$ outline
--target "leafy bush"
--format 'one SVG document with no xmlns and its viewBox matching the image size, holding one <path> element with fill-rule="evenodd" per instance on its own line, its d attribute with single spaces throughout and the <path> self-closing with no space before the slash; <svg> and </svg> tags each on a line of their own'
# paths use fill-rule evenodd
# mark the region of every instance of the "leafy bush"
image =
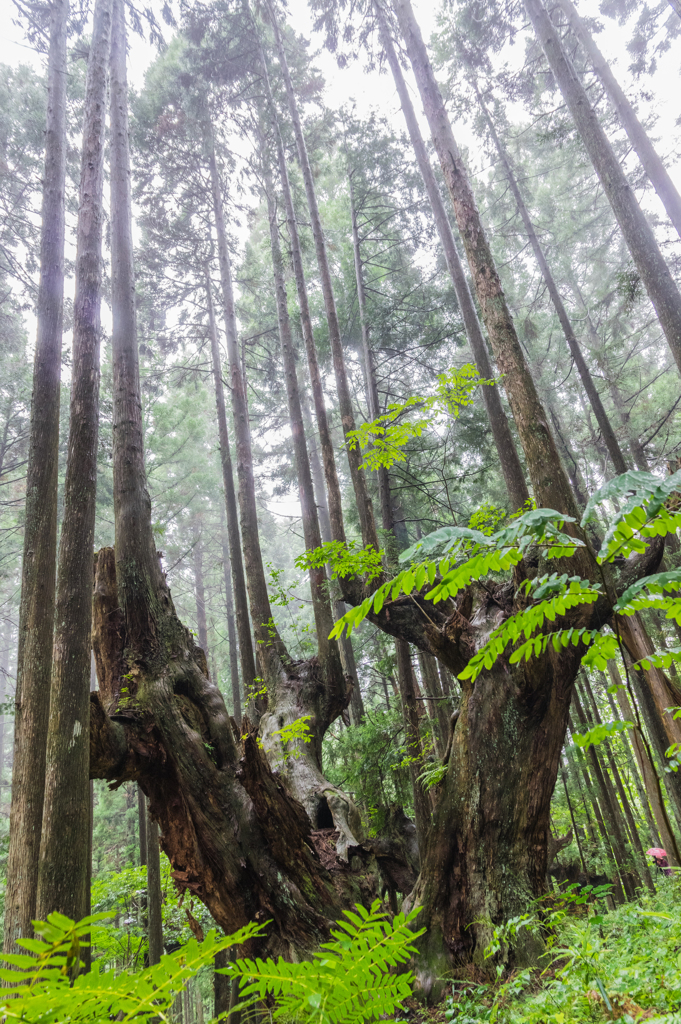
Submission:
<svg viewBox="0 0 681 1024">
<path fill-rule="evenodd" d="M 109 1020 L 171 1023 L 170 1011 L 175 997 L 202 968 L 212 965 L 216 954 L 263 935 L 265 925 L 251 924 L 226 937 L 211 931 L 202 942 L 192 939 L 176 952 L 162 956 L 160 963 L 139 972 L 102 970 L 96 961 L 90 973 L 78 974 L 82 949 L 88 944 L 90 933 L 103 930 L 99 922 L 108 915 L 98 914 L 76 923 L 55 912 L 44 922 L 35 922 L 37 938 L 18 940 L 27 953 L 5 955 L 12 968 L 0 970 L 0 979 L 12 986 L 0 1002 L 0 1012 L 7 1021 L 22 1021 L 31 1024 Z M 413 941 L 420 933 L 410 929 L 417 912 L 388 919 L 377 900 L 369 911 L 359 905 L 343 919 L 314 959 L 297 963 L 256 959 L 238 960 L 223 971 L 240 982 L 241 1008 L 246 1008 L 268 996 L 274 997 L 273 1018 L 295 1016 L 312 1024 L 354 1024 L 394 1012 L 411 993 L 412 974 L 405 971 L 391 975 L 390 969 L 406 963 L 415 951 Z"/>
</svg>

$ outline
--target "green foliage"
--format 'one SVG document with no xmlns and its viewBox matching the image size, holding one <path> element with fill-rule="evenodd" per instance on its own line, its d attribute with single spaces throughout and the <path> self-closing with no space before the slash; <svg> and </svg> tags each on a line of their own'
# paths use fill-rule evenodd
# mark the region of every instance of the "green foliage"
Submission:
<svg viewBox="0 0 681 1024">
<path fill-rule="evenodd" d="M 306 723 L 313 717 L 310 715 L 304 715 L 285 725 L 280 729 L 274 731 L 271 735 L 279 737 L 284 748 L 284 761 L 292 758 L 297 760 L 304 753 L 299 746 L 289 752 L 286 748 L 289 743 L 300 742 L 307 744 L 311 743 L 313 738 L 310 728 Z"/>
<path fill-rule="evenodd" d="M 325 943 L 309 962 L 291 963 L 285 961 L 241 960 L 223 972 L 241 978 L 240 992 L 245 1006 L 271 995 L 275 998 L 274 1019 L 292 1018 L 316 1024 L 358 1024 L 393 1014 L 411 993 L 413 977 L 410 971 L 390 974 L 389 970 L 407 962 L 416 951 L 413 941 L 425 931 L 413 932 L 411 925 L 418 913 L 399 914 L 392 920 L 380 908 L 380 902 L 376 900 L 369 911 L 357 904 L 354 912 L 348 911 L 332 933 L 332 941 Z"/>
<path fill-rule="evenodd" d="M 629 729 L 634 727 L 634 722 L 617 720 L 612 722 L 598 724 L 593 727 L 584 733 L 574 733 L 572 738 L 575 744 L 586 751 L 591 745 L 595 746 L 599 745 L 606 739 L 617 735 Z"/>
<path fill-rule="evenodd" d="M 471 529 L 476 530 L 487 536 L 491 536 L 506 517 L 506 510 L 487 501 L 481 505 L 474 511 L 469 520 L 468 527 Z"/>
<path fill-rule="evenodd" d="M 382 562 L 383 551 L 376 551 L 371 544 L 363 548 L 358 547 L 354 541 L 343 543 L 339 541 L 330 541 L 311 551 L 306 551 L 295 560 L 295 565 L 299 568 L 307 570 L 314 567 L 322 567 L 328 564 L 332 567 L 332 579 L 341 578 L 348 576 L 365 576 L 368 582 L 380 575 L 383 569 Z"/>
<path fill-rule="evenodd" d="M 410 566 L 385 582 L 360 605 L 349 610 L 335 625 L 331 636 L 340 636 L 346 627 L 348 635 L 371 613 L 379 614 L 387 600 L 425 590 L 422 597 L 435 603 L 456 596 L 463 587 L 492 573 L 502 573 L 519 563 L 530 545 L 539 547 L 544 560 L 570 558 L 586 542 L 562 530 L 575 520 L 549 509 L 534 509 L 521 515 L 496 533 L 488 534 L 470 527 L 444 527 L 427 536 L 400 555 L 400 562 Z M 458 678 L 475 680 L 483 670 L 489 669 L 510 645 L 515 648 L 508 659 L 512 665 L 545 653 L 550 643 L 557 652 L 571 644 L 587 647 L 582 664 L 603 670 L 619 650 L 619 638 L 607 629 L 564 628 L 544 633 L 545 623 L 554 622 L 579 606 L 594 603 L 602 597 L 601 583 L 553 572 L 525 582 L 520 586 L 528 605 L 504 621 L 472 657 Z M 662 481 L 650 474 L 636 471 L 619 475 L 599 490 L 589 502 L 580 526 L 584 528 L 595 508 L 615 499 L 621 506 L 609 526 L 597 562 L 602 563 L 644 552 L 652 537 L 664 536 L 681 525 L 681 512 L 675 512 L 681 480 L 681 471 Z M 652 574 L 629 587 L 612 607 L 617 614 L 631 615 L 643 609 L 665 610 L 667 618 L 681 624 L 681 570 Z M 674 649 L 642 658 L 640 665 L 667 667 L 674 661 L 681 661 L 681 652 Z M 417 556 L 440 554 L 439 560 L 414 561 Z"/>
<path fill-rule="evenodd" d="M 0 971 L 0 978 L 13 987 L 0 1006 L 6 1021 L 24 1021 L 28 1024 L 59 1024 L 64 1020 L 88 1022 L 102 1020 L 172 1022 L 171 1009 L 175 997 L 202 968 L 212 966 L 216 953 L 242 944 L 263 934 L 265 925 L 250 924 L 230 936 L 220 936 L 212 930 L 201 943 L 192 937 L 180 950 L 163 956 L 160 963 L 139 972 L 103 970 L 97 961 L 89 974 L 77 974 L 82 951 L 89 943 L 90 934 L 103 932 L 99 923 L 111 914 L 96 914 L 77 923 L 55 912 L 44 922 L 35 922 L 38 938 L 18 940 L 27 953 L 5 955 L 10 968 Z M 291 1017 L 317 1024 L 356 1024 L 395 1012 L 410 994 L 414 975 L 406 971 L 392 976 L 390 969 L 407 962 L 416 951 L 414 940 L 424 932 L 411 929 L 418 911 L 398 915 L 391 921 L 377 900 L 369 911 L 360 906 L 349 912 L 312 960 L 294 964 L 283 961 L 240 959 L 222 972 L 241 980 L 240 993 L 244 1009 L 268 995 L 275 996 L 274 1018 Z"/>
<path fill-rule="evenodd" d="M 389 403 L 387 413 L 372 421 L 363 424 L 346 435 L 350 449 L 358 447 L 364 451 L 364 467 L 374 471 L 382 467 L 389 468 L 396 462 L 406 460 L 404 448 L 412 440 L 420 437 L 426 429 L 432 426 L 443 413 L 458 417 L 461 409 L 472 404 L 474 391 L 479 385 L 494 386 L 496 381 L 479 378 L 475 365 L 468 363 L 459 368 L 453 368 L 436 376 L 438 382 L 435 393 L 429 396 L 415 395 L 401 403 Z M 404 418 L 412 409 L 422 413 L 421 418 L 414 421 Z"/>
<path fill-rule="evenodd" d="M 263 926 L 250 924 L 229 936 L 219 936 L 213 931 L 200 943 L 193 939 L 176 952 L 162 956 L 160 963 L 137 973 L 102 970 L 96 961 L 90 972 L 75 977 L 82 948 L 88 944 L 88 936 L 108 914 L 93 915 L 77 923 L 55 912 L 49 916 L 47 922 L 36 922 L 37 939 L 20 939 L 19 943 L 28 953 L 4 955 L 11 968 L 0 971 L 0 978 L 12 986 L 12 991 L 0 1005 L 0 1010 L 7 1021 L 24 1021 L 28 1024 L 56 1024 L 65 1020 L 88 1022 L 113 1019 L 141 1022 L 154 1020 L 171 1024 L 171 1006 L 176 995 L 200 969 L 212 963 L 217 952 L 245 942 L 263 932 Z"/>
<path fill-rule="evenodd" d="M 437 764 L 429 765 L 419 774 L 418 779 L 426 790 L 433 788 L 439 784 L 447 773 L 448 764 L 438 763 Z"/>
<path fill-rule="evenodd" d="M 470 1024 L 487 1021 L 503 1024 L 575 1024 L 616 1019 L 629 1024 L 643 1017 L 675 1024 L 681 997 L 681 881 L 676 878 L 661 878 L 656 895 L 647 894 L 608 913 L 604 903 L 607 887 L 571 887 L 536 904 L 532 911 L 494 929 L 486 954 L 491 961 L 502 947 L 515 944 L 525 931 L 543 937 L 547 948 L 538 969 L 505 974 L 499 967 L 495 979 L 487 984 L 458 984 L 444 1016 L 454 1024 Z"/>
</svg>

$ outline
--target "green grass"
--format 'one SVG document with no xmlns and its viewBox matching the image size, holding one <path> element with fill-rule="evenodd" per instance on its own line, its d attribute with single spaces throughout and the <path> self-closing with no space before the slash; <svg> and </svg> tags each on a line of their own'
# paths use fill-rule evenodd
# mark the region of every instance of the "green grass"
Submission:
<svg viewBox="0 0 681 1024">
<path fill-rule="evenodd" d="M 543 914 L 545 934 L 548 921 L 548 948 L 539 969 L 514 972 L 510 975 L 498 971 L 494 983 L 454 983 L 454 993 L 447 1005 L 444 1017 L 453 1024 L 477 1024 L 483 1022 L 506 1024 L 571 1024 L 575 1022 L 621 1021 L 625 1024 L 640 1020 L 663 1021 L 667 1024 L 681 1024 L 681 878 L 660 878 L 656 895 L 643 894 L 637 903 L 630 903 L 607 914 L 603 901 L 591 905 L 571 899 L 559 901 Z M 540 914 L 520 920 L 497 933 L 496 945 L 512 944 L 514 930 L 540 927 Z"/>
</svg>

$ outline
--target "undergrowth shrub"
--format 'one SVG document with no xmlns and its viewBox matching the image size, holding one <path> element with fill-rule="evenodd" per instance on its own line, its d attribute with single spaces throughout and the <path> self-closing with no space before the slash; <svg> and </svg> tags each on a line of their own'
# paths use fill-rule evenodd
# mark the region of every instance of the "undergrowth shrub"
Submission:
<svg viewBox="0 0 681 1024">
<path fill-rule="evenodd" d="M 96 914 L 77 923 L 55 912 L 44 922 L 34 922 L 37 938 L 18 940 L 27 953 L 5 955 L 11 968 L 0 970 L 0 979 L 11 986 L 0 995 L 0 1013 L 7 1022 L 20 1021 L 30 1024 L 53 1024 L 115 1020 L 124 1022 L 172 1024 L 172 1002 L 202 968 L 212 965 L 217 952 L 239 946 L 263 936 L 267 925 L 251 924 L 226 937 L 211 931 L 202 942 L 192 939 L 175 952 L 163 956 L 160 963 L 138 972 L 102 969 L 96 960 L 88 974 L 78 973 L 83 947 L 89 944 L 89 934 L 102 930 L 101 919 L 108 915 Z M 268 998 L 272 1019 L 293 1019 L 310 1024 L 357 1024 L 395 1013 L 411 993 L 413 975 L 405 970 L 390 974 L 390 969 L 406 963 L 416 951 L 413 942 L 420 933 L 411 928 L 417 912 L 389 919 L 377 900 L 369 911 L 359 905 L 339 922 L 330 939 L 311 960 L 292 964 L 282 960 L 238 959 L 221 972 L 239 980 L 240 1007 L 246 1009 Z"/>
</svg>

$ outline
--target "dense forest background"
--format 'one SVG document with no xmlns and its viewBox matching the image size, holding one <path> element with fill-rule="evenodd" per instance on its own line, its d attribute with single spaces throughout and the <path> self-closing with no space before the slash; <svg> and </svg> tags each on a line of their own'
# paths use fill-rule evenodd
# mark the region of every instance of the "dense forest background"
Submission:
<svg viewBox="0 0 681 1024">
<path fill-rule="evenodd" d="M 346 438 L 348 408 L 365 449 L 364 471 L 385 572 L 396 571 L 398 554 L 442 527 L 470 527 L 489 535 L 541 502 L 533 485 L 516 501 L 484 392 L 496 392 L 522 478 L 535 480 L 494 349 L 487 357 L 492 378 L 453 402 L 445 397 L 453 371 L 484 376 L 417 154 L 397 105 L 385 43 L 372 4 L 310 4 L 317 28 L 309 40 L 297 32 L 284 6 L 242 5 L 217 0 L 149 11 L 129 4 L 129 104 L 136 322 L 144 454 L 154 539 L 178 617 L 189 629 L 235 723 L 260 721 L 268 634 L 296 665 L 310 662 L 318 650 L 320 585 L 337 619 L 352 603 L 337 579 L 319 584 L 302 556 L 310 547 L 298 445 L 307 446 L 320 543 L 337 540 L 315 402 L 325 404 L 339 485 L 346 540 L 355 552 L 367 544 L 366 514 L 358 500 L 357 454 Z M 661 315 L 554 73 L 522 5 L 453 0 L 437 11 L 414 2 L 439 87 L 454 128 L 523 356 L 579 511 L 613 477 L 634 470 L 664 478 L 681 467 L 678 360 L 681 341 Z M 645 700 L 645 678 L 629 693 L 620 687 L 628 669 L 619 653 L 603 668 L 579 669 L 550 808 L 549 866 L 559 882 L 613 883 L 615 903 L 660 884 L 645 849 L 680 843 L 681 795 L 659 706 Z M 0 867 L 6 876 L 13 769 L 13 737 L 44 181 L 46 74 L 32 55 L 28 62 L 0 64 Z M 354 690 L 318 738 L 320 776 L 355 805 L 368 839 L 392 836 L 410 873 L 418 866 L 404 836 L 434 809 L 462 694 L 453 668 L 367 619 L 339 646 L 344 676 Z M 681 18 L 674 3 L 581 2 L 579 27 L 569 0 L 550 8 L 554 26 L 674 282 L 681 276 L 679 229 L 643 167 L 598 63 L 580 33 L 618 55 L 615 71 L 666 169 L 678 180 L 679 138 L 674 86 L 658 110 L 665 69 L 678 73 Z M 92 781 L 92 908 L 118 912 L 102 956 L 122 967 L 139 968 L 146 954 L 147 811 L 134 776 L 111 789 L 103 777 Z M 74 5 L 69 20 L 66 94 L 65 277 L 57 463 L 57 523 L 64 518 L 73 358 L 74 290 L 88 56 L 94 51 L 92 13 Z M 103 218 L 101 360 L 93 550 L 115 546 L 114 375 L 110 254 L 117 213 L 109 198 L 109 130 L 107 126 Z M 211 925 L 211 915 L 192 889 L 182 904 L 175 882 L 185 882 L 162 854 L 163 931 L 166 948 Z M 256 524 L 239 511 L 252 623 L 240 599 L 234 559 L 236 505 L 224 504 L 228 471 L 242 497 L 243 431 L 250 436 Z M 459 260 L 467 264 L 436 139 L 434 146 L 398 28 L 399 9 L 394 28 L 398 53 Z M 297 102 L 326 248 L 348 389 L 339 398 L 337 349 L 286 76 Z M 52 5 L 21 1 L 13 14 L 11 33 L 45 53 Z M 251 551 L 245 530 L 258 536 L 271 620 L 255 621 Z M 675 651 L 681 641 L 679 623 L 651 610 L 644 624 L 658 651 Z M 637 724 L 584 751 L 571 739 L 600 723 L 620 723 L 633 717 Z M 383 460 L 371 461 L 373 421 L 397 425 Z M 255 631 L 256 673 L 244 678 L 243 622 Z M 680 704 L 681 684 L 673 659 L 665 677 L 669 707 Z M 244 383 L 245 427 L 232 400 L 235 357 Z M 237 336 L 230 333 L 224 259 L 231 263 Z M 308 371 L 308 324 L 314 336 L 319 372 L 317 392 Z M 338 831 L 338 820 L 315 804 L 315 831 Z M 393 879 L 384 890 L 393 910 L 412 887 Z M 679 542 L 669 534 L 665 568 L 676 569 Z M 490 329 L 474 273 L 472 307 Z M 290 382 L 295 368 L 301 421 L 294 421 Z M 216 387 L 227 407 L 225 440 L 216 406 Z M 310 319 L 300 303 L 304 277 Z M 204 1011 L 197 996 L 187 1018 Z M 90 689 L 98 687 L 93 654 Z"/>
</svg>

